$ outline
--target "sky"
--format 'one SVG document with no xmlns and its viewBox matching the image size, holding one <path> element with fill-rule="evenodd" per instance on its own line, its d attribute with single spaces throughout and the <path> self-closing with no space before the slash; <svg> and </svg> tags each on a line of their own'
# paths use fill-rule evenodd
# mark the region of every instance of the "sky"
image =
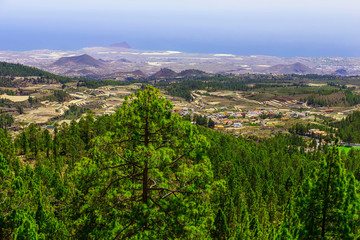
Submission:
<svg viewBox="0 0 360 240">
<path fill-rule="evenodd" d="M 283 57 L 326 57 L 330 56 L 347 57 L 360 57 L 360 0 L 220 0 L 82 0 L 0 0 L 0 51 L 10 50 L 15 51 L 42 49 L 74 50 L 94 46 L 104 46 L 119 42 L 126 41 L 135 49 L 148 50 L 171 50 L 192 53 L 229 53 L 241 55 L 267 55 Z"/>
</svg>

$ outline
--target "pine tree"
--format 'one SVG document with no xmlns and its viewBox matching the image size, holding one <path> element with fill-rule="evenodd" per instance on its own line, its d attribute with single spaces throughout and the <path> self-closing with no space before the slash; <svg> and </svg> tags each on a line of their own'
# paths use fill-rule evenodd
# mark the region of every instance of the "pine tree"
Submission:
<svg viewBox="0 0 360 240">
<path fill-rule="evenodd" d="M 295 217 L 299 222 L 288 229 L 294 229 L 293 234 L 300 239 L 353 239 L 358 236 L 359 232 L 358 228 L 354 225 L 359 207 L 359 199 L 356 188 L 357 186 L 353 175 L 347 173 L 340 159 L 337 147 L 333 147 L 328 153 L 326 157 L 320 164 L 320 168 L 314 171 L 305 181 L 295 201 L 294 207 Z"/>
<path fill-rule="evenodd" d="M 197 128 L 177 115 L 171 113 L 172 106 L 170 102 L 159 94 L 159 90 L 149 86 L 131 98 L 126 100 L 115 116 L 116 126 L 113 132 L 109 132 L 106 136 L 94 139 L 92 153 L 93 158 L 79 163 L 76 168 L 79 187 L 87 202 L 81 211 L 86 218 L 76 221 L 80 228 L 78 239 L 88 234 L 97 239 L 130 238 L 149 238 L 150 234 L 159 238 L 179 237 L 192 238 L 205 238 L 209 235 L 210 224 L 212 220 L 209 208 L 209 181 L 212 177 L 208 160 L 204 155 L 208 146 L 206 139 L 198 132 Z"/>
<path fill-rule="evenodd" d="M 217 212 L 214 223 L 214 228 L 211 234 L 212 238 L 214 239 L 221 240 L 225 240 L 229 238 L 230 231 L 227 224 L 226 217 L 224 213 L 221 208 Z"/>
</svg>

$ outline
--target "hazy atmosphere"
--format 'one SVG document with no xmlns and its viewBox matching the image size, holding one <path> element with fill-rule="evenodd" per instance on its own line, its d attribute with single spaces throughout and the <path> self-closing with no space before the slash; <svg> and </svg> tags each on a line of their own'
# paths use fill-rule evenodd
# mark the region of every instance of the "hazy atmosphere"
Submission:
<svg viewBox="0 0 360 240">
<path fill-rule="evenodd" d="M 327 56 L 360 57 L 360 31 L 356 28 L 359 18 L 360 2 L 353 0 L 341 1 L 337 0 L 299 1 L 280 0 L 270 1 L 263 0 L 247 1 L 240 0 L 208 1 L 166 1 L 162 0 L 148 1 L 143 0 L 121 1 L 104 0 L 52 1 L 0 0 L 0 51 L 8 50 L 19 51 L 37 49 L 53 49 L 74 50 L 89 46 L 101 46 L 123 41 L 127 41 L 134 49 L 153 50 L 176 50 L 185 52 L 204 53 L 232 53 L 242 55 L 270 55 L 286 57 L 304 56 Z"/>
<path fill-rule="evenodd" d="M 0 240 L 52 240 L 75 239 L 83 240 L 192 239 L 201 240 L 360 239 L 360 30 L 360 0 L 85 0 L 0 0 Z"/>
</svg>

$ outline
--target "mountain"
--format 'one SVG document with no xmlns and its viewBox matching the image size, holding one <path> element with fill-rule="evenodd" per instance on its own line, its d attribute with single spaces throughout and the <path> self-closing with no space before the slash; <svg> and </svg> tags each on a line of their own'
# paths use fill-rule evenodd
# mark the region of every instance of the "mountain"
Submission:
<svg viewBox="0 0 360 240">
<path fill-rule="evenodd" d="M 127 72 L 130 73 L 136 76 L 141 77 L 146 77 L 146 76 L 141 70 L 137 70 L 132 72 Z"/>
<path fill-rule="evenodd" d="M 283 74 L 315 74 L 317 71 L 306 66 L 306 65 L 297 62 L 297 63 L 292 64 L 288 65 L 282 64 L 275 65 L 265 70 L 266 73 Z"/>
<path fill-rule="evenodd" d="M 175 51 L 151 51 L 132 49 L 127 49 L 127 43 L 121 43 L 110 46 L 101 46 L 87 47 L 76 51 L 48 50 L 45 49 L 21 52 L 4 51 L 0 51 L 0 60 L 4 61 L 24 64 L 40 68 L 53 73 L 66 75 L 69 70 L 79 70 L 86 69 L 92 71 L 98 75 L 104 75 L 111 74 L 115 72 L 129 72 L 139 69 L 143 70 L 145 74 L 152 74 L 158 71 L 162 68 L 169 68 L 178 73 L 186 69 L 198 69 L 210 74 L 217 73 L 226 73 L 243 74 L 252 73 L 256 74 L 271 73 L 290 73 L 305 74 L 309 73 L 328 74 L 339 74 L 334 72 L 339 69 L 346 69 L 348 75 L 359 75 L 360 58 L 313 57 L 302 57 L 286 58 L 270 56 L 256 55 L 245 56 L 226 54 L 212 54 L 186 53 Z M 77 65 L 76 62 L 65 66 L 61 65 L 63 60 L 72 60 L 67 58 L 63 59 L 57 63 L 59 66 L 52 64 L 58 59 L 69 56 L 77 56 L 83 54 L 87 54 L 105 65 L 102 67 L 95 68 L 91 65 Z M 184 74 L 194 75 L 192 73 L 186 72 Z M 96 60 L 94 65 L 100 65 Z"/>
<path fill-rule="evenodd" d="M 123 48 L 130 49 L 131 47 L 128 43 L 124 41 L 124 42 L 112 44 L 113 45 L 109 45 L 109 47 L 116 48 Z"/>
<path fill-rule="evenodd" d="M 157 72 L 149 77 L 154 78 L 171 78 L 176 77 L 179 75 L 176 72 L 170 69 L 166 68 L 163 68 Z"/>
<path fill-rule="evenodd" d="M 58 66 L 63 66 L 76 65 L 74 66 L 82 65 L 94 67 L 96 67 L 98 68 L 103 66 L 104 64 L 100 61 L 95 59 L 89 55 L 85 54 L 82 54 L 84 55 L 69 57 L 63 57 L 54 62 L 53 65 Z"/>
<path fill-rule="evenodd" d="M 346 69 L 339 69 L 335 71 L 331 74 L 336 75 L 342 75 L 343 76 L 348 75 L 348 73 Z"/>
</svg>

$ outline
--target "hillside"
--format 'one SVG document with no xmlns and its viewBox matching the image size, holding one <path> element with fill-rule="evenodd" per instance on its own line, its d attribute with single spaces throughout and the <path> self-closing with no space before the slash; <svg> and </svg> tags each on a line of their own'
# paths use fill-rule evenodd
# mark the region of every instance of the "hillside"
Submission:
<svg viewBox="0 0 360 240">
<path fill-rule="evenodd" d="M 177 77 L 178 74 L 174 71 L 170 69 L 166 68 L 163 68 L 157 72 L 149 77 L 154 78 L 170 78 Z"/>
<path fill-rule="evenodd" d="M 339 69 L 335 71 L 331 74 L 335 75 L 339 75 L 344 76 L 348 75 L 348 73 L 346 69 Z"/>
<path fill-rule="evenodd" d="M 96 74 L 92 71 L 86 69 L 82 69 L 80 70 L 70 70 L 65 73 L 65 75 L 70 76 L 82 76 L 91 77 L 95 77 L 98 75 Z"/>
<path fill-rule="evenodd" d="M 0 77 L 5 77 L 9 76 L 14 77 L 30 77 L 28 76 L 35 77 L 39 77 L 43 79 L 49 79 L 56 80 L 61 82 L 65 81 L 69 81 L 72 79 L 70 78 L 61 76 L 44 71 L 37 68 L 26 66 L 21 64 L 17 64 L 2 62 L 0 62 Z"/>
<path fill-rule="evenodd" d="M 267 69 L 266 70 L 267 73 L 282 74 L 315 74 L 316 72 L 316 70 L 312 69 L 301 63 L 296 63 L 288 65 L 282 64 L 275 65 Z"/>
<path fill-rule="evenodd" d="M 63 66 L 76 65 L 74 66 L 82 65 L 94 67 L 98 67 L 97 68 L 104 66 L 104 64 L 100 61 L 95 59 L 89 55 L 85 54 L 82 54 L 84 55 L 69 57 L 63 57 L 57 60 L 53 65 L 58 66 Z"/>
<path fill-rule="evenodd" d="M 39 113 L 56 114 L 61 104 L 64 115 L 59 118 L 74 117 L 74 121 L 55 124 L 54 120 L 42 127 L 31 122 L 21 128 L 14 137 L 7 129 L 0 128 L 0 223 L 0 239 L 70 239 L 137 239 L 182 239 L 321 239 L 321 224 L 324 218 L 328 224 L 328 239 L 356 239 L 360 234 L 360 222 L 356 221 L 359 211 L 360 151 L 350 150 L 348 154 L 339 153 L 339 148 L 328 146 L 339 141 L 333 137 L 334 129 L 322 122 L 312 123 L 299 119 L 289 133 L 276 135 L 265 139 L 252 137 L 233 136 L 231 126 L 215 125 L 204 105 L 207 97 L 215 98 L 214 91 L 208 92 L 202 96 L 203 102 L 186 105 L 182 102 L 174 104 L 153 87 L 124 86 L 89 90 L 74 89 L 56 90 L 46 100 L 58 99 L 58 103 L 49 105 L 47 109 L 36 112 L 32 110 L 37 100 L 29 97 L 26 102 L 28 109 L 15 117 L 22 119 L 32 111 L 33 118 L 39 118 Z M 259 129 L 252 120 L 241 112 L 235 114 L 226 108 L 215 107 L 211 115 L 216 120 L 243 122 L 242 133 L 247 127 L 251 134 Z M 359 115 L 351 115 L 338 126 L 341 133 L 348 135 L 359 131 Z M 259 121 L 269 120 L 278 122 L 271 130 L 282 128 L 286 132 L 289 126 L 283 126 L 281 118 L 285 113 L 264 110 Z M 0 114 L 0 124 L 6 127 L 12 123 L 11 115 Z M 90 101 L 98 103 L 96 112 L 90 112 L 76 121 L 91 106 Z M 232 91 L 226 91 L 224 97 L 217 97 L 216 101 L 229 102 Z M 76 97 L 75 104 L 69 105 L 68 95 Z M 312 135 L 305 138 L 301 135 L 310 131 Z M 250 110 L 247 114 L 261 112 Z M 327 212 L 322 211 L 327 203 Z M 295 113 L 290 107 L 288 113 Z M 314 122 L 314 114 L 309 121 Z M 327 134 L 324 138 L 317 134 Z"/>
</svg>

